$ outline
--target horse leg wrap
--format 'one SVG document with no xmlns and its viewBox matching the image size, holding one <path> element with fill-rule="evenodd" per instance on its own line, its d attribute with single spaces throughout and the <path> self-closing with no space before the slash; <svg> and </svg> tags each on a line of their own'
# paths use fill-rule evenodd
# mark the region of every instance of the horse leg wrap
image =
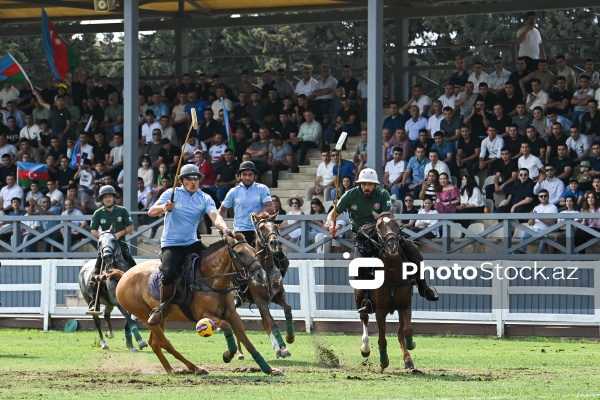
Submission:
<svg viewBox="0 0 600 400">
<path fill-rule="evenodd" d="M 236 343 L 232 329 L 229 329 L 224 331 L 224 333 L 227 343 L 228 348 L 228 352 L 233 356 L 237 353 L 237 347 Z"/>
<path fill-rule="evenodd" d="M 125 332 L 126 344 L 127 348 L 131 349 L 132 347 L 133 349 L 132 334 L 130 331 L 127 331 Z"/>
<path fill-rule="evenodd" d="M 137 326 L 134 324 L 132 324 L 131 328 L 131 332 L 132 332 L 136 340 L 137 341 L 143 340 L 142 339 L 142 337 L 138 330 Z"/>
<path fill-rule="evenodd" d="M 274 327 L 276 328 L 273 328 L 272 333 L 276 340 L 280 348 L 286 346 L 286 344 L 283 339 L 281 335 L 281 333 L 278 327 Z"/>
<path fill-rule="evenodd" d="M 405 344 L 408 350 L 413 350 L 416 346 L 414 341 L 413 340 L 412 336 L 410 337 L 406 337 L 405 340 Z"/>
<path fill-rule="evenodd" d="M 264 373 L 268 374 L 272 371 L 270 366 L 263 357 L 256 349 L 255 351 L 251 353 L 252 356 L 255 361 L 259 366 Z"/>
<path fill-rule="evenodd" d="M 387 349 L 386 349 L 379 347 L 378 346 L 379 352 L 379 356 L 380 362 L 384 362 L 389 360 L 388 359 Z"/>
<path fill-rule="evenodd" d="M 293 318 L 291 313 L 285 313 L 286 325 L 286 330 L 288 335 L 294 334 L 294 331 Z"/>
</svg>

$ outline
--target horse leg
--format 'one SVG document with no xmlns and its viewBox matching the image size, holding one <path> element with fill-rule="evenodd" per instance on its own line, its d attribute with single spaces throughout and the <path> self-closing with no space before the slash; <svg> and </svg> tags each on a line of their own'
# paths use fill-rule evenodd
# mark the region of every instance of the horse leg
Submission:
<svg viewBox="0 0 600 400">
<path fill-rule="evenodd" d="M 126 346 L 129 350 L 133 352 L 137 351 L 137 350 L 133 345 L 132 338 L 132 334 L 131 330 L 127 321 L 126 320 L 124 327 L 126 342 Z"/>
<path fill-rule="evenodd" d="M 106 304 L 105 306 L 104 317 L 108 327 L 108 331 L 105 332 L 105 336 L 109 339 L 115 338 L 114 337 L 114 333 L 112 327 L 110 318 L 111 312 L 112 312 L 114 307 L 110 304 Z"/>
<path fill-rule="evenodd" d="M 380 361 L 380 366 L 382 371 L 389 366 L 389 358 L 387 352 L 387 340 L 385 336 L 386 332 L 386 317 L 387 311 L 379 309 L 376 312 L 376 317 L 379 333 L 379 337 L 378 341 Z"/>
<path fill-rule="evenodd" d="M 101 327 L 101 323 L 100 319 L 98 315 L 94 315 L 93 317 L 94 323 L 96 327 L 99 334 L 100 340 L 100 345 L 101 349 L 106 350 L 110 349 L 109 348 L 104 339 L 104 336 Z"/>
<path fill-rule="evenodd" d="M 138 346 L 140 350 L 148 346 L 141 336 L 138 330 L 137 324 L 134 322 L 130 313 L 117 303 L 117 307 L 125 318 L 126 322 L 125 328 L 126 336 L 127 347 L 132 351 L 138 351 L 133 346 L 131 337 L 132 333 L 138 343 Z M 126 335 L 129 330 L 129 336 Z"/>
<path fill-rule="evenodd" d="M 277 304 L 283 308 L 286 321 L 286 342 L 291 345 L 295 340 L 295 333 L 294 329 L 292 312 L 292 308 L 287 301 L 285 292 L 283 289 L 274 297 L 273 302 Z"/>
<path fill-rule="evenodd" d="M 239 339 L 237 339 L 237 350 L 236 359 L 239 360 L 244 360 L 245 358 Z M 222 328 L 221 328 L 222 330 L 224 329 Z M 230 327 L 229 328 L 230 330 Z"/>
<path fill-rule="evenodd" d="M 165 350 L 178 360 L 185 364 L 188 369 L 198 375 L 204 375 L 208 374 L 208 371 L 196 365 L 187 359 L 177 351 L 166 337 L 164 333 L 166 326 L 166 319 L 164 319 L 157 325 L 151 326 L 147 324 L 147 325 L 151 332 L 150 339 L 150 345 L 159 360 L 168 374 L 172 374 L 173 370 L 163 353 L 161 349 Z"/>
<path fill-rule="evenodd" d="M 268 308 L 268 303 L 264 301 L 265 297 L 261 297 L 255 301 L 261 315 L 261 319 L 263 323 L 263 328 L 271 341 L 273 349 L 275 350 L 275 354 L 277 358 L 285 358 L 291 356 L 291 354 L 287 348 L 280 331 Z"/>
<path fill-rule="evenodd" d="M 247 336 L 241 318 L 234 308 L 228 308 L 235 311 L 229 313 L 228 322 L 236 336 L 248 351 L 264 373 L 274 376 L 282 376 L 283 372 L 270 366 L 263 357 L 256 349 Z"/>
<path fill-rule="evenodd" d="M 413 361 L 409 352 L 409 350 L 413 350 L 416 346 L 416 343 L 412 340 L 413 330 L 411 320 L 411 309 L 399 309 L 399 321 L 400 321 L 398 333 L 398 339 L 402 348 L 403 358 L 405 364 L 405 368 L 413 370 L 415 369 Z"/>
<path fill-rule="evenodd" d="M 368 358 L 370 355 L 370 350 L 368 330 L 369 315 L 364 313 L 359 315 L 363 326 L 362 343 L 360 350 L 361 350 L 361 354 L 364 358 Z"/>
</svg>

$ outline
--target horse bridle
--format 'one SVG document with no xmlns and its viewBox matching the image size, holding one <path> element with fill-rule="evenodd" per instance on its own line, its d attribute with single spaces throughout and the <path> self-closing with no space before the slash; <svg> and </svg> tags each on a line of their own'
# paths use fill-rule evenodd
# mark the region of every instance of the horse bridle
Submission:
<svg viewBox="0 0 600 400">
<path fill-rule="evenodd" d="M 263 218 L 254 224 L 254 230 L 257 238 L 259 242 L 264 248 L 268 248 L 268 241 L 271 236 L 275 236 L 275 238 L 279 238 L 279 234 L 277 226 L 275 223 L 273 223 L 274 227 L 274 230 L 270 232 L 268 236 L 264 237 L 259 227 L 262 223 L 274 222 L 266 218 Z"/>
<path fill-rule="evenodd" d="M 240 240 L 232 244 L 228 241 L 227 243 L 228 251 L 232 261 L 232 265 L 233 265 L 236 272 L 231 274 L 236 276 L 236 278 L 244 280 L 249 280 L 248 274 L 251 276 L 253 272 L 257 270 L 262 268 L 256 256 L 251 259 L 245 264 L 237 255 L 234 250 L 237 245 L 242 244 L 248 244 L 247 240 Z M 256 263 L 255 267 L 251 267 L 251 266 Z"/>
<path fill-rule="evenodd" d="M 394 219 L 393 213 L 389 212 L 382 212 L 377 218 L 374 223 L 371 223 L 364 226 L 358 232 L 363 234 L 371 243 L 377 249 L 380 254 L 385 255 L 387 254 L 387 249 L 386 251 L 385 245 L 388 241 L 393 240 L 399 241 L 399 234 L 394 232 L 390 232 L 383 237 L 380 236 L 377 227 L 377 223 L 381 218 L 386 217 Z M 365 232 L 371 228 L 372 226 L 374 229 L 370 235 Z M 376 232 L 379 240 L 373 238 Z"/>
</svg>

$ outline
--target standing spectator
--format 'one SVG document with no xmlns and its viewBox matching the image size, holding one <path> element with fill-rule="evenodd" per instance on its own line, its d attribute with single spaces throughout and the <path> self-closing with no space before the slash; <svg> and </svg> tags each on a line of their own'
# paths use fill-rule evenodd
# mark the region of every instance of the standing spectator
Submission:
<svg viewBox="0 0 600 400">
<path fill-rule="evenodd" d="M 535 71 L 537 68 L 539 60 L 546 58 L 541 34 L 538 28 L 535 26 L 537 19 L 536 12 L 531 11 L 526 14 L 526 24 L 517 31 L 517 43 L 519 46 L 518 57 L 523 57 L 527 67 L 530 71 Z"/>
</svg>

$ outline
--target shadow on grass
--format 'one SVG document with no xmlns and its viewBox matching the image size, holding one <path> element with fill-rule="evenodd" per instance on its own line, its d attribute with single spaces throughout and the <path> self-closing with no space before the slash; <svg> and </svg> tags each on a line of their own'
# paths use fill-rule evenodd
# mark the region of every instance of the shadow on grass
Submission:
<svg viewBox="0 0 600 400">
<path fill-rule="evenodd" d="M 0 359 L 37 359 L 41 357 L 25 354 L 12 355 L 0 354 Z"/>
</svg>

